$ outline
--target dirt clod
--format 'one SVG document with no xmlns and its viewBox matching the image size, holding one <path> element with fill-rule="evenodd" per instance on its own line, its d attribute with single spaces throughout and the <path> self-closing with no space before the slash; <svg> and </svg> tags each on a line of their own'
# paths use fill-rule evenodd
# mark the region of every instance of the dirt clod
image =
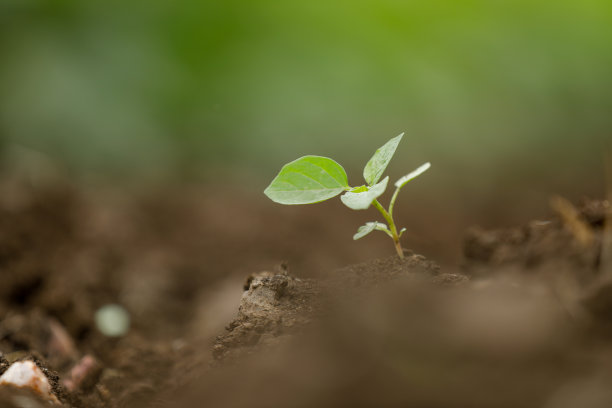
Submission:
<svg viewBox="0 0 612 408">
<path fill-rule="evenodd" d="M 288 274 L 285 266 L 279 274 L 266 271 L 252 275 L 247 280 L 248 286 L 242 297 L 236 318 L 228 325 L 226 334 L 218 337 L 213 348 L 213 355 L 217 360 L 236 359 L 244 353 L 251 353 L 262 345 L 276 345 L 279 338 L 288 339 L 293 334 L 297 333 L 322 315 L 327 314 L 333 298 L 353 296 L 358 292 L 403 280 L 423 280 L 442 285 L 458 285 L 468 280 L 466 276 L 454 274 L 440 274 L 438 265 L 422 256 L 408 251 L 404 259 L 395 256 L 346 267 L 332 272 L 327 279 L 319 280 L 297 278 Z"/>
</svg>

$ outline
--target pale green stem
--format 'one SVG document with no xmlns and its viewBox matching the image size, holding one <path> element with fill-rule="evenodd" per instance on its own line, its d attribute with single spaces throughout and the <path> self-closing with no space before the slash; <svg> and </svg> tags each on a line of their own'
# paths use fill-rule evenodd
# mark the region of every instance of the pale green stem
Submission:
<svg viewBox="0 0 612 408">
<path fill-rule="evenodd" d="M 394 221 L 390 212 L 387 212 L 381 204 L 375 199 L 372 203 L 377 210 L 382 214 L 383 218 L 387 221 L 395 246 L 396 251 L 399 257 L 403 260 L 404 256 L 399 237 Z"/>
<path fill-rule="evenodd" d="M 391 199 L 389 207 L 389 214 L 391 218 L 393 217 L 393 213 L 394 205 L 401 187 L 397 187 Z"/>
</svg>

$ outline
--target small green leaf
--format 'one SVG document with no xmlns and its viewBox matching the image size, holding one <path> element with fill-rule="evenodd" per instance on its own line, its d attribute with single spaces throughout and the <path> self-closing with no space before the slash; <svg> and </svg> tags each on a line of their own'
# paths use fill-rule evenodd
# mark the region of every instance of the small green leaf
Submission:
<svg viewBox="0 0 612 408">
<path fill-rule="evenodd" d="M 325 157 L 317 156 L 304 156 L 285 165 L 264 192 L 271 200 L 281 204 L 309 204 L 323 201 L 333 197 L 350 188 L 348 182 L 346 173 L 342 166 L 333 160 Z"/>
<path fill-rule="evenodd" d="M 402 228 L 399 232 L 399 237 L 401 237 L 406 230 L 406 228 Z"/>
<path fill-rule="evenodd" d="M 370 187 L 366 187 L 367 190 L 359 192 L 348 191 L 344 194 L 341 197 L 342 202 L 348 207 L 355 210 L 364 210 L 368 208 L 374 200 L 385 192 L 389 178 L 388 176 L 379 183 Z"/>
<path fill-rule="evenodd" d="M 401 188 L 410 181 L 423 173 L 431 167 L 431 165 L 429 162 L 422 165 L 418 168 L 412 172 L 400 178 L 395 184 L 396 188 Z"/>
<path fill-rule="evenodd" d="M 394 137 L 376 151 L 366 165 L 363 173 L 365 181 L 370 185 L 374 185 L 379 181 L 395 152 L 398 145 L 404 134 L 404 132 L 398 136 Z"/>
<path fill-rule="evenodd" d="M 365 185 L 362 185 L 362 186 L 351 188 L 349 191 L 352 193 L 358 193 L 365 192 L 369 190 L 369 187 Z"/>
<path fill-rule="evenodd" d="M 379 230 L 385 232 L 391 236 L 390 232 L 385 224 L 378 222 L 368 222 L 364 225 L 359 227 L 357 233 L 353 237 L 354 240 L 357 240 L 367 235 L 375 230 Z"/>
</svg>

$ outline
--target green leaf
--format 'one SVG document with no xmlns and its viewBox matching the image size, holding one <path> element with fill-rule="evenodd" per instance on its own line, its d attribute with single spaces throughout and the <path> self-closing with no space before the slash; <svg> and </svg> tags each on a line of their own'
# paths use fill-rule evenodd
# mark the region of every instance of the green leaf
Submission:
<svg viewBox="0 0 612 408">
<path fill-rule="evenodd" d="M 354 240 L 357 240 L 367 235 L 375 230 L 379 230 L 384 232 L 391 236 L 390 232 L 385 224 L 378 222 L 368 222 L 364 225 L 359 227 L 357 233 L 353 237 Z"/>
<path fill-rule="evenodd" d="M 362 185 L 362 186 L 351 188 L 349 191 L 352 193 L 359 193 L 368 191 L 370 187 L 365 185 Z"/>
<path fill-rule="evenodd" d="M 346 173 L 342 166 L 333 160 L 325 157 L 317 156 L 304 156 L 285 165 L 264 192 L 272 201 L 282 204 L 307 204 L 320 202 L 333 197 L 350 188 L 348 182 Z"/>
<path fill-rule="evenodd" d="M 353 192 L 361 190 L 361 187 L 348 191 L 344 194 L 341 197 L 342 202 L 348 207 L 354 210 L 364 210 L 368 208 L 374 200 L 385 192 L 389 178 L 388 176 L 379 183 L 370 187 L 366 187 L 367 191 Z"/>
<path fill-rule="evenodd" d="M 396 188 L 401 188 L 410 181 L 423 173 L 431 167 L 431 163 L 427 162 L 415 170 L 408 174 L 400 178 L 395 184 Z"/>
<path fill-rule="evenodd" d="M 374 185 L 379 181 L 395 152 L 398 145 L 404 134 L 404 132 L 398 136 L 394 137 L 376 151 L 366 165 L 363 173 L 365 181 L 370 185 Z"/>
</svg>

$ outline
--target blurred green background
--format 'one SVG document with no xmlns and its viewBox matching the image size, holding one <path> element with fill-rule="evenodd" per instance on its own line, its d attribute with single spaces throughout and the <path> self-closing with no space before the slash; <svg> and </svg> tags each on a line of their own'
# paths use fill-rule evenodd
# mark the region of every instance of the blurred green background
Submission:
<svg viewBox="0 0 612 408">
<path fill-rule="evenodd" d="M 239 179 L 248 173 L 250 188 L 261 191 L 283 163 L 305 154 L 329 155 L 344 165 L 353 184 L 360 183 L 361 167 L 376 147 L 403 131 L 407 134 L 390 171 L 396 178 L 426 161 L 434 163 L 429 182 L 418 188 L 436 191 L 440 198 L 478 205 L 484 195 L 508 198 L 557 192 L 568 196 L 603 193 L 604 152 L 612 135 L 612 3 L 608 0 L 462 0 L 407 1 L 391 0 L 311 1 L 228 0 L 224 1 L 154 0 L 0 0 L 0 134 L 5 161 L 21 161 L 20 151 L 41 153 L 77 177 L 127 177 L 131 179 Z"/>
</svg>

